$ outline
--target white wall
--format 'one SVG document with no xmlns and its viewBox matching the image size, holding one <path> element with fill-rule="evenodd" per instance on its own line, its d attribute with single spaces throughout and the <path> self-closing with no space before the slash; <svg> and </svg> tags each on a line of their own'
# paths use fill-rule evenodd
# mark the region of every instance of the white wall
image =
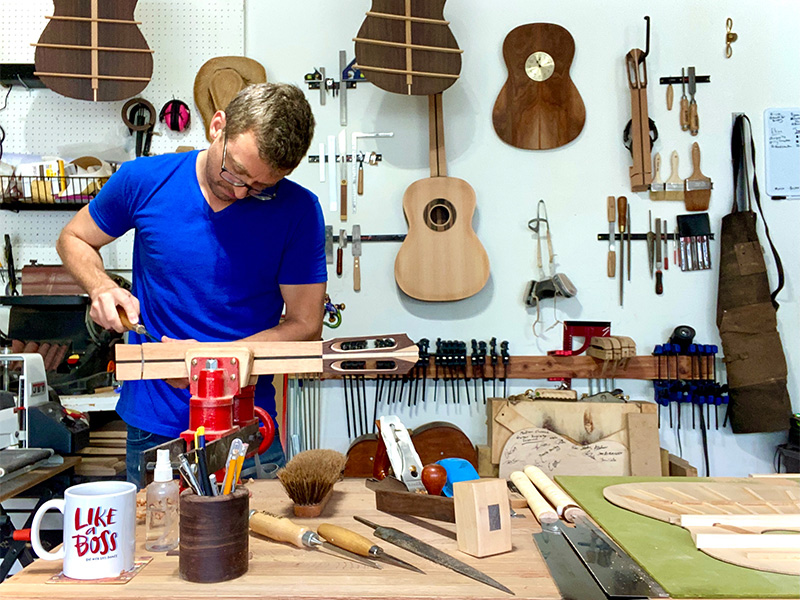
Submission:
<svg viewBox="0 0 800 600">
<path fill-rule="evenodd" d="M 444 13 L 464 54 L 461 77 L 443 96 L 449 175 L 465 179 L 476 191 L 479 206 L 473 226 L 490 256 L 492 274 L 486 288 L 471 299 L 445 304 L 423 303 L 404 297 L 393 280 L 393 264 L 398 244 L 364 244 L 361 293 L 352 291 L 352 261 L 347 250 L 343 278 L 330 271 L 329 291 L 334 301 L 347 303 L 342 326 L 325 337 L 404 332 L 414 339 L 508 339 L 514 355 L 539 355 L 561 346 L 560 325 L 537 338 L 532 334 L 533 312 L 522 303 L 525 282 L 536 276 L 534 239 L 526 227 L 540 198 L 546 200 L 553 229 L 559 271 L 566 273 L 579 289 L 578 297 L 558 302 L 559 319 L 611 320 L 613 333 L 633 336 L 642 355 L 664 341 L 677 324 L 693 325 L 700 343 L 719 343 L 715 322 L 717 270 L 684 274 L 672 267 L 664 276 L 665 295 L 656 297 L 646 266 L 646 250 L 641 243 L 634 245 L 633 281 L 626 287 L 624 308 L 619 308 L 617 283 L 605 276 L 606 245 L 596 241 L 596 234 L 606 230 L 604 202 L 607 195 L 627 195 L 635 232 L 646 231 L 647 210 L 674 223 L 674 216 L 685 212 L 679 203 L 652 203 L 645 194 L 630 193 L 627 171 L 630 159 L 620 140 L 630 104 L 623 58 L 632 47 L 644 48 L 644 13 L 652 17 L 651 51 L 648 60 L 650 113 L 661 133 L 655 149 L 665 157 L 675 148 L 682 157 L 681 177 L 690 175 L 689 145 L 697 139 L 703 151 L 703 172 L 715 181 L 710 212 L 715 233 L 731 202 L 730 134 L 731 112 L 746 112 L 752 119 L 758 154 L 758 174 L 763 186 L 763 109 L 799 105 L 800 75 L 798 71 L 800 6 L 790 1 L 703 3 L 682 0 L 634 9 L 632 2 L 576 0 L 557 2 L 450 0 Z M 512 28 L 529 22 L 555 22 L 569 29 L 577 45 L 571 75 L 587 107 L 586 127 L 576 141 L 565 147 L 547 152 L 524 151 L 506 145 L 493 133 L 491 109 L 507 75 L 500 46 Z M 405 233 L 406 227 L 401 207 L 403 192 L 412 182 L 428 176 L 427 99 L 394 95 L 366 84 L 348 93 L 349 131 L 394 131 L 394 139 L 361 142 L 360 148 L 381 152 L 384 160 L 378 167 L 366 167 L 366 193 L 346 227 L 360 222 L 363 233 Z M 303 83 L 303 74 L 323 65 L 330 76 L 338 70 L 338 50 L 345 49 L 352 58 L 354 38 L 370 2 L 250 2 L 245 4 L 245 52 L 265 66 L 269 80 Z M 779 325 L 790 367 L 789 388 L 798 411 L 798 303 L 796 287 L 799 251 L 793 229 L 798 224 L 799 203 L 765 200 L 765 211 L 787 272 L 787 285 L 780 297 Z M 711 475 L 734 475 L 770 471 L 775 446 L 785 440 L 785 434 L 734 435 L 723 430 L 710 432 Z M 693 65 L 713 82 L 697 86 L 701 133 L 695 139 L 679 129 L 677 111 L 667 112 L 658 76 L 680 74 L 680 68 Z M 430 403 L 400 414 L 410 427 L 438 419 L 453 421 L 479 444 L 487 438 L 484 407 Z M 325 382 L 323 446 L 347 449 L 340 383 Z M 332 97 L 320 108 L 317 91 L 308 92 L 319 125 L 311 153 L 317 154 L 317 143 L 340 131 L 338 101 Z M 319 182 L 317 165 L 302 164 L 292 176 L 320 195 L 328 223 L 339 229 L 338 215 L 327 211 L 328 186 Z M 681 430 L 682 454 L 695 465 L 702 465 L 699 429 Z M 642 381 L 618 381 L 634 399 L 652 399 L 652 386 Z M 725 19 L 732 16 L 738 37 L 731 60 L 724 57 Z M 677 453 L 676 433 L 663 427 L 661 445 Z M 541 381 L 513 381 L 510 392 L 549 384 Z M 40 215 L 15 216 L 14 227 L 30 226 Z M 544 303 L 545 328 L 555 321 L 551 303 Z M 14 128 L 0 111 L 0 121 L 7 130 Z M 586 391 L 586 382 L 574 381 L 575 388 Z M 175 93 L 190 98 L 190 86 Z M 153 48 L 158 52 L 176 52 L 173 48 Z M 10 221 L 1 213 L 4 230 Z"/>
</svg>

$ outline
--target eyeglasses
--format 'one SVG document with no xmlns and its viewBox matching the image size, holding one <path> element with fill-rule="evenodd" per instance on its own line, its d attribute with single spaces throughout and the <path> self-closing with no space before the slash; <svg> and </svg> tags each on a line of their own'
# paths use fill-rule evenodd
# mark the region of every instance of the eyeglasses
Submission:
<svg viewBox="0 0 800 600">
<path fill-rule="evenodd" d="M 220 177 L 225 181 L 235 187 L 243 187 L 247 189 L 247 194 L 252 197 L 259 200 L 265 201 L 274 199 L 277 195 L 280 181 L 271 187 L 262 189 L 257 189 L 244 182 L 238 177 L 225 168 L 225 164 L 227 149 L 227 136 L 224 132 L 223 152 L 221 166 Z"/>
</svg>

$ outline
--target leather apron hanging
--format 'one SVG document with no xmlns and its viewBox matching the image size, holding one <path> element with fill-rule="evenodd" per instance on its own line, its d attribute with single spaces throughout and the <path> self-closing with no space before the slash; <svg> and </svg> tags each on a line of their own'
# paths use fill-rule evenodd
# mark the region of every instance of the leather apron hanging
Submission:
<svg viewBox="0 0 800 600">
<path fill-rule="evenodd" d="M 747 433 L 781 431 L 789 428 L 791 405 L 786 383 L 787 365 L 777 326 L 776 312 L 779 306 L 775 299 L 784 282 L 783 268 L 764 220 L 764 227 L 776 264 L 779 280 L 777 288 L 770 292 L 766 266 L 756 227 L 757 217 L 751 205 L 753 196 L 763 217 L 755 170 L 755 148 L 751 136 L 749 119 L 742 114 L 735 120 L 731 142 L 734 178 L 734 201 L 731 213 L 722 218 L 720 267 L 717 306 L 717 324 L 722 342 L 728 378 L 730 402 L 729 415 L 734 433 Z"/>
</svg>

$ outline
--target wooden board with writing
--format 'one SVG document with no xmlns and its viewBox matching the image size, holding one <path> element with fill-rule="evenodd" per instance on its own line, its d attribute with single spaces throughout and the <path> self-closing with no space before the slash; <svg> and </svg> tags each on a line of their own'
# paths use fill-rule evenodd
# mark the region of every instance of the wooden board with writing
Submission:
<svg viewBox="0 0 800 600">
<path fill-rule="evenodd" d="M 505 445 L 500 461 L 499 474 L 500 478 L 508 478 L 511 472 L 524 469 L 527 465 L 537 466 L 549 476 L 560 475 L 583 475 L 622 476 L 630 474 L 627 446 L 618 441 L 602 440 L 586 445 L 576 445 L 564 437 L 542 428 L 529 428 L 515 432 Z"/>
</svg>

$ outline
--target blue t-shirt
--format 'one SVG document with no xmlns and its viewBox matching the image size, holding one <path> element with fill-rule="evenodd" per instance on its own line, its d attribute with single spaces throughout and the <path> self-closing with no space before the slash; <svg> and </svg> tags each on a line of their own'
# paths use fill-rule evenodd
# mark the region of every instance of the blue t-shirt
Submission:
<svg viewBox="0 0 800 600">
<path fill-rule="evenodd" d="M 247 196 L 215 214 L 203 196 L 196 175 L 197 151 L 136 159 L 123 165 L 108 181 L 88 207 L 92 218 L 102 231 L 115 238 L 134 228 L 132 292 L 140 301 L 141 321 L 154 336 L 215 342 L 239 339 L 278 325 L 284 303 L 278 286 L 326 282 L 327 274 L 324 250 L 324 220 L 316 195 L 291 180 L 281 181 L 276 199 L 264 201 Z M 125 381 L 116 410 L 126 423 L 152 433 L 175 437 L 188 428 L 189 390 L 176 389 L 161 380 Z M 271 377 L 261 375 L 256 390 L 256 403 L 275 416 L 274 390 Z M 131 332 L 131 343 L 146 341 Z"/>
</svg>

